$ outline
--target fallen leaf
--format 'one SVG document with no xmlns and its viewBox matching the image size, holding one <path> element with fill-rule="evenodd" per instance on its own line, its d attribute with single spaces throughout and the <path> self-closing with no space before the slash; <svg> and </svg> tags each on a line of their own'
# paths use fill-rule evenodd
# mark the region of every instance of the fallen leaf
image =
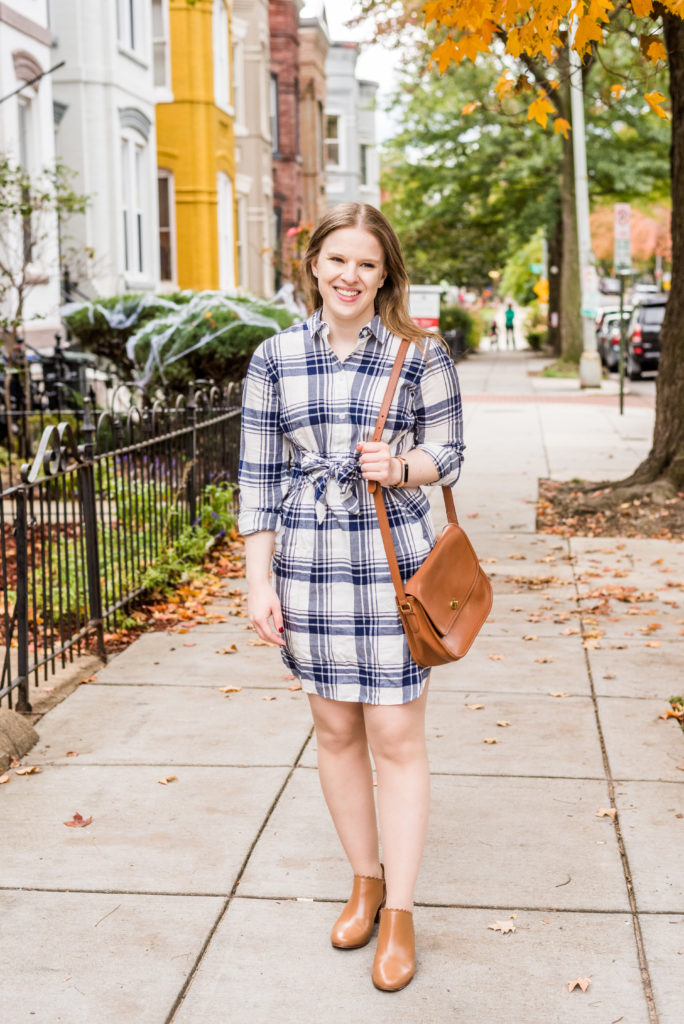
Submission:
<svg viewBox="0 0 684 1024">
<path fill-rule="evenodd" d="M 188 647 L 188 648 L 192 647 L 197 646 L 196 642 L 184 642 L 183 645 L 184 647 Z"/>
<path fill-rule="evenodd" d="M 526 641 L 537 641 L 539 636 L 531 634 L 527 634 L 523 636 L 523 640 Z"/>
<path fill-rule="evenodd" d="M 645 644 L 646 647 L 654 648 L 658 648 L 662 645 L 662 641 L 647 641 Z"/>
<path fill-rule="evenodd" d="M 220 649 L 217 649 L 215 653 L 223 655 L 227 655 L 238 652 L 237 644 L 233 643 L 228 647 Z"/>
<path fill-rule="evenodd" d="M 5 784 L 11 781 L 11 776 L 8 774 L 3 774 L 0 778 L 0 784 Z M 680 766 L 683 767 L 684 769 L 684 766 Z"/>
<path fill-rule="evenodd" d="M 264 696 L 263 695 L 262 700 L 267 701 L 273 701 L 277 699 L 276 696 L 272 696 L 268 695 L 270 696 Z"/>
<path fill-rule="evenodd" d="M 495 654 L 489 654 L 488 657 L 490 660 L 497 661 L 501 661 L 505 660 L 505 656 L 501 654 Z"/>
<path fill-rule="evenodd" d="M 490 745 L 497 744 L 499 741 L 495 738 L 486 738 L 482 741 L 486 744 Z"/>
<path fill-rule="evenodd" d="M 562 634 L 567 636 L 580 634 L 580 629 L 576 627 L 568 627 L 562 631 Z"/>
<path fill-rule="evenodd" d="M 578 978 L 573 981 L 568 981 L 568 992 L 572 992 L 575 988 L 579 987 L 582 992 L 586 992 L 589 986 L 591 978 Z"/>
<path fill-rule="evenodd" d="M 594 816 L 601 817 L 608 817 L 614 820 L 616 816 L 616 809 L 612 808 L 599 808 Z"/>
<path fill-rule="evenodd" d="M 488 925 L 488 929 L 498 931 L 503 935 L 516 932 L 516 926 L 510 921 L 497 921 L 492 924 Z"/>
<path fill-rule="evenodd" d="M 561 698 L 568 697 L 569 693 L 562 691 L 559 691 L 555 692 L 550 692 L 549 695 L 555 698 Z"/>
<path fill-rule="evenodd" d="M 157 780 L 159 784 L 166 785 L 171 782 L 177 781 L 177 775 L 167 775 L 162 778 Z"/>
<path fill-rule="evenodd" d="M 36 765 L 32 765 L 30 766 L 25 766 L 19 767 L 15 769 L 15 774 L 23 776 L 23 775 L 36 774 L 41 772 L 43 769 Z"/>
<path fill-rule="evenodd" d="M 67 827 L 80 828 L 88 826 L 93 820 L 92 815 L 85 820 L 79 812 L 75 812 L 72 820 L 63 822 Z"/>
<path fill-rule="evenodd" d="M 544 664 L 549 663 L 553 661 L 552 657 L 548 656 L 542 656 L 535 658 L 535 662 Z"/>
<path fill-rule="evenodd" d="M 67 751 L 65 756 L 68 757 L 74 757 L 79 756 L 79 752 L 77 751 Z"/>
<path fill-rule="evenodd" d="M 510 722 L 506 720 L 496 721 L 497 726 L 504 728 L 510 726 Z"/>
<path fill-rule="evenodd" d="M 96 675 L 92 675 L 92 676 L 84 678 L 80 681 L 83 683 L 89 683 L 95 681 L 97 681 L 98 676 Z"/>
<path fill-rule="evenodd" d="M 251 646 L 277 646 L 261 639 L 250 639 L 247 643 Z"/>
<path fill-rule="evenodd" d="M 237 686 L 226 686 L 219 688 L 221 693 L 222 692 L 227 694 L 240 692 L 243 687 Z"/>
<path fill-rule="evenodd" d="M 293 680 L 296 678 L 293 673 L 288 673 L 281 677 L 285 680 Z"/>
<path fill-rule="evenodd" d="M 471 710 L 480 710 L 485 708 L 486 707 L 482 704 L 467 704 L 466 707 Z"/>
<path fill-rule="evenodd" d="M 297 682 L 287 688 L 290 691 L 297 691 L 302 689 L 302 686 L 300 682 Z"/>
<path fill-rule="evenodd" d="M 610 672 L 608 672 L 603 674 L 602 678 L 605 679 L 612 679 L 616 678 L 615 674 Z"/>
</svg>

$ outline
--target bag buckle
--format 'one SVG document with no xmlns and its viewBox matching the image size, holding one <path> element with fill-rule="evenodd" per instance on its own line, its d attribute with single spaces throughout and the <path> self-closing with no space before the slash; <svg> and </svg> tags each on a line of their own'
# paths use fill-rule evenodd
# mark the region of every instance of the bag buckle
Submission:
<svg viewBox="0 0 684 1024">
<path fill-rule="evenodd" d="M 409 602 L 399 603 L 399 607 L 402 612 L 408 613 L 412 613 L 412 607 Z"/>
</svg>

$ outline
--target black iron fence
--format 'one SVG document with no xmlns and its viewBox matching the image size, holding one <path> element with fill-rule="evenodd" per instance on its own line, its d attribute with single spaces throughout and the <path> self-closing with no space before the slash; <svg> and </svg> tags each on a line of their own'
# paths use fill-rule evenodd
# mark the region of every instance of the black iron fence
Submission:
<svg viewBox="0 0 684 1024">
<path fill-rule="evenodd" d="M 87 648 L 106 656 L 104 634 L 114 628 L 118 617 L 141 594 L 145 572 L 197 517 L 199 499 L 209 483 L 237 482 L 240 418 L 240 390 L 234 386 L 227 390 L 195 388 L 172 407 L 157 402 L 148 408 L 131 408 L 124 416 L 105 412 L 94 422 L 88 402 L 79 433 L 69 421 L 45 428 L 33 462 L 22 467 L 20 484 L 5 490 L 0 497 L 0 567 L 4 593 L 0 607 L 5 651 L 0 684 L 0 696 L 23 711 L 30 711 L 30 681 L 36 685 Z"/>
</svg>

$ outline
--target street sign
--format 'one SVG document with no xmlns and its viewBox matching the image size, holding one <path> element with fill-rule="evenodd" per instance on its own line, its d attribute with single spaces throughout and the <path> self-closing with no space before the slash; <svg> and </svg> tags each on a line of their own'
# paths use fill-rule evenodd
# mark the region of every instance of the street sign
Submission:
<svg viewBox="0 0 684 1024">
<path fill-rule="evenodd" d="M 530 272 L 536 274 L 543 274 L 543 264 L 539 263 L 530 263 L 529 268 Z"/>
<path fill-rule="evenodd" d="M 614 268 L 616 274 L 627 274 L 631 272 L 631 205 L 617 202 L 614 206 Z"/>
</svg>

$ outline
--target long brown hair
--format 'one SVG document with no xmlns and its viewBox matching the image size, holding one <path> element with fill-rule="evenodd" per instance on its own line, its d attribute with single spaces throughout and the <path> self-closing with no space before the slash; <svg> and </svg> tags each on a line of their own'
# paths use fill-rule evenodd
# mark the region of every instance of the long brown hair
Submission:
<svg viewBox="0 0 684 1024">
<path fill-rule="evenodd" d="M 342 228 L 355 227 L 364 229 L 375 237 L 383 251 L 386 275 L 385 280 L 375 299 L 375 309 L 385 326 L 395 335 L 416 342 L 428 337 L 441 341 L 440 337 L 433 332 L 420 327 L 411 319 L 409 312 L 409 281 L 399 240 L 387 218 L 372 205 L 357 203 L 343 203 L 334 206 L 325 214 L 312 233 L 302 264 L 302 281 L 307 293 L 310 312 L 320 307 L 323 301 L 317 282 L 312 270 L 312 262 L 318 258 L 325 238 L 332 232 Z"/>
</svg>

